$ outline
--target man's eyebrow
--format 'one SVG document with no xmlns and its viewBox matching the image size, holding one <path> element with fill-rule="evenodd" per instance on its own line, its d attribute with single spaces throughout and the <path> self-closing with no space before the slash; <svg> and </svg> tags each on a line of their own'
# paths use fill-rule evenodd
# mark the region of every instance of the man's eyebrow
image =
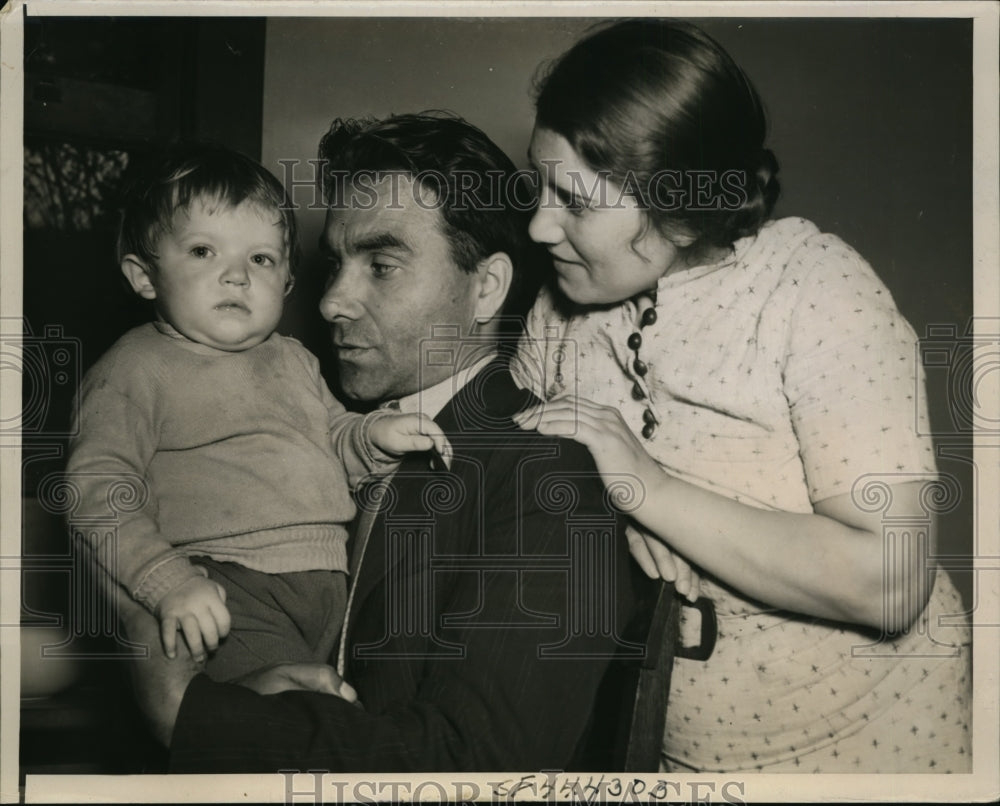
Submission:
<svg viewBox="0 0 1000 806">
<path fill-rule="evenodd" d="M 382 233 L 374 233 L 363 236 L 357 241 L 351 245 L 351 250 L 355 252 L 365 252 L 376 251 L 382 249 L 394 249 L 410 253 L 414 250 L 405 242 L 391 233 L 387 232 Z"/>
<path fill-rule="evenodd" d="M 382 249 L 394 249 L 408 253 L 412 253 L 413 249 L 403 240 L 389 232 L 365 234 L 356 242 L 346 245 L 346 251 L 354 254 L 365 252 L 376 251 Z M 330 244 L 325 235 L 321 234 L 318 239 L 318 248 L 320 253 L 326 256 L 334 256 L 336 251 Z"/>
</svg>

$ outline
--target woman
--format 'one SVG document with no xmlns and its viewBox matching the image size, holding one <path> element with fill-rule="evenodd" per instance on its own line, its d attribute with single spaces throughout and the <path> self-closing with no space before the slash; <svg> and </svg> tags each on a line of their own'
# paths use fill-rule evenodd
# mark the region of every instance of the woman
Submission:
<svg viewBox="0 0 1000 806">
<path fill-rule="evenodd" d="M 891 496 L 893 514 L 927 515 L 922 498 L 937 476 L 927 428 L 914 429 L 915 400 L 914 333 L 873 271 L 848 245 L 799 218 L 767 221 L 778 194 L 776 158 L 764 146 L 766 123 L 757 92 L 723 49 L 697 28 L 676 22 L 643 20 L 618 23 L 591 34 L 567 51 L 541 82 L 529 155 L 541 178 L 540 202 L 529 232 L 554 258 L 556 282 L 537 299 L 520 351 L 522 380 L 549 402 L 521 419 L 545 433 L 568 433 L 589 447 L 610 490 L 629 477 L 640 482 L 635 497 L 620 504 L 648 534 L 630 541 L 642 566 L 673 578 L 671 550 L 698 568 L 701 595 L 711 601 L 718 623 L 716 644 L 707 660 L 677 658 L 661 762 L 665 771 L 959 772 L 970 769 L 969 631 L 960 629 L 957 645 L 945 647 L 928 637 L 928 612 L 961 613 L 960 599 L 946 573 L 927 566 L 934 553 L 933 535 L 906 555 L 901 538 L 883 538 L 883 509 Z M 696 612 L 686 607 L 682 634 L 697 629 Z"/>
</svg>

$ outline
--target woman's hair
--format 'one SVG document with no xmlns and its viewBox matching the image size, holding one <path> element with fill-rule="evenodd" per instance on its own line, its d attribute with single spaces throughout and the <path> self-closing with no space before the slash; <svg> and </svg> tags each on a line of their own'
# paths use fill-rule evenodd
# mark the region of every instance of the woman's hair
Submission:
<svg viewBox="0 0 1000 806">
<path fill-rule="evenodd" d="M 732 246 L 737 238 L 756 234 L 771 213 L 779 192 L 776 158 L 763 146 L 768 126 L 762 104 L 749 79 L 720 45 L 692 24 L 656 19 L 637 19 L 604 26 L 585 36 L 536 79 L 536 125 L 562 135 L 590 168 L 609 177 L 636 198 L 660 233 L 691 250 Z"/>
<path fill-rule="evenodd" d="M 148 158 L 136 170 L 125 191 L 125 202 L 119 232 L 117 249 L 119 261 L 127 254 L 134 254 L 150 265 L 156 266 L 158 238 L 172 227 L 175 213 L 188 208 L 193 201 L 200 199 L 226 207 L 237 207 L 245 201 L 275 213 L 284 232 L 290 271 L 294 276 L 299 256 L 295 216 L 292 204 L 281 183 L 259 163 L 229 148 L 209 143 L 189 142 L 174 144 Z"/>
</svg>

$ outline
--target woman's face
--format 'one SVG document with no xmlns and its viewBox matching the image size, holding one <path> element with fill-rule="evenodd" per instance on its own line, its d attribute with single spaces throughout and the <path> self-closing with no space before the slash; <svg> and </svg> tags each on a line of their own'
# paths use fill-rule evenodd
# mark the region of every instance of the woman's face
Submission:
<svg viewBox="0 0 1000 806">
<path fill-rule="evenodd" d="M 646 226 L 641 238 L 636 239 L 646 223 L 646 214 L 638 206 L 636 200 L 606 175 L 589 168 L 564 137 L 548 129 L 535 127 L 529 148 L 529 159 L 539 174 L 540 191 L 539 206 L 530 223 L 529 234 L 533 240 L 546 246 L 553 258 L 560 288 L 567 297 L 580 304 L 607 304 L 619 302 L 655 287 L 659 278 L 685 262 L 679 250 L 652 225 Z"/>
</svg>

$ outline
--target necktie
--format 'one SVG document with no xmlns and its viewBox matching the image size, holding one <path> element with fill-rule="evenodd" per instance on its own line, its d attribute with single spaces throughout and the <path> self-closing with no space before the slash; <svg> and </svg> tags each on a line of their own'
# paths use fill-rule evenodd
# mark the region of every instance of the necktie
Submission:
<svg viewBox="0 0 1000 806">
<path fill-rule="evenodd" d="M 340 676 L 344 676 L 346 664 L 346 652 L 348 625 L 357 585 L 360 569 L 371 532 L 382 506 L 386 486 L 391 482 L 392 473 L 369 483 L 359 490 L 358 498 L 362 503 L 354 536 L 349 564 L 350 587 L 339 644 L 337 664 L 337 671 Z M 383 404 L 380 408 L 397 412 L 401 409 L 398 401 L 394 400 Z"/>
</svg>

